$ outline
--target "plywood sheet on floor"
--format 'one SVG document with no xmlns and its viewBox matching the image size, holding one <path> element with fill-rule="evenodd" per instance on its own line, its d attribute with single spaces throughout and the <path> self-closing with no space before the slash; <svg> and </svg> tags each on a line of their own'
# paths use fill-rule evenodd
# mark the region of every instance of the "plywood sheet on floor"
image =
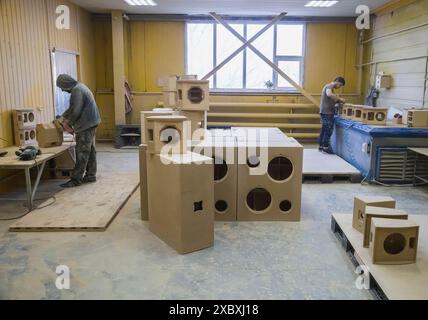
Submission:
<svg viewBox="0 0 428 320">
<path fill-rule="evenodd" d="M 55 195 L 56 201 L 55 203 L 42 209 L 38 209 L 33 211 L 12 225 L 9 230 L 17 232 L 56 231 L 104 231 L 109 225 L 126 202 L 139 185 L 139 179 L 137 174 L 121 172 L 100 175 L 97 182 L 93 184 L 87 184 L 77 188 L 65 189 Z M 43 203 L 38 207 L 44 207 Z M 49 199 L 47 203 L 53 202 Z"/>
<path fill-rule="evenodd" d="M 428 235 L 426 231 L 428 228 L 428 216 L 420 215 L 409 215 L 409 219 L 420 225 L 417 262 L 415 264 L 401 265 L 374 265 L 371 261 L 369 249 L 363 247 L 363 235 L 359 232 L 352 228 L 352 214 L 332 214 L 334 218 L 352 245 L 357 255 L 368 268 L 373 277 L 389 299 L 394 300 L 424 300 L 428 299 Z"/>
<path fill-rule="evenodd" d="M 317 149 L 304 149 L 303 174 L 306 175 L 330 174 L 337 175 L 357 175 L 361 173 L 353 166 L 338 156 L 336 155 L 332 155 L 319 152 Z"/>
</svg>

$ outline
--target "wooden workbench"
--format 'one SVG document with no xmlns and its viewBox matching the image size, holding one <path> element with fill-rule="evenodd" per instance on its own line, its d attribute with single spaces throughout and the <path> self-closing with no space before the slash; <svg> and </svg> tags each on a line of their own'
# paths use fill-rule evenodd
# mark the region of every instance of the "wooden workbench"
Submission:
<svg viewBox="0 0 428 320">
<path fill-rule="evenodd" d="M 73 147 L 76 143 L 66 142 L 62 146 L 47 148 L 41 148 L 43 154 L 39 156 L 34 160 L 28 161 L 23 161 L 19 160 L 15 153 L 19 148 L 15 146 L 1 149 L 9 153 L 5 156 L 0 158 L 0 170 L 25 170 L 26 185 L 27 199 L 27 203 L 29 211 L 33 211 L 33 201 L 42 175 L 46 164 L 49 160 L 53 159 L 59 156 Z M 35 181 L 33 185 L 31 181 L 30 169 L 35 168 L 33 167 L 38 167 L 38 173 Z"/>
</svg>

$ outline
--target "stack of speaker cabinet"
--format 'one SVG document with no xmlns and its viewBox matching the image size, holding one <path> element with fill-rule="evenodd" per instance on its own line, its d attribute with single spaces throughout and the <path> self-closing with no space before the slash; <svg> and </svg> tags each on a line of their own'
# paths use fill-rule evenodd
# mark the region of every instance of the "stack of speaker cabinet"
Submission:
<svg viewBox="0 0 428 320">
<path fill-rule="evenodd" d="M 370 106 L 362 105 L 345 104 L 342 108 L 341 116 L 346 119 L 364 123 L 368 125 L 387 126 L 387 122 L 388 108 L 380 108 L 376 107 L 376 108 Z"/>
<path fill-rule="evenodd" d="M 189 142 L 192 135 L 192 128 L 189 124 L 189 118 L 171 111 L 161 112 L 155 114 L 142 113 L 142 123 L 144 127 L 143 141 L 146 143 L 140 147 L 141 181 L 146 177 L 147 184 L 143 187 L 147 205 L 142 206 L 142 213 L 143 219 L 148 219 L 150 230 L 162 240 L 181 254 L 185 254 L 213 246 L 214 242 L 214 171 L 212 158 L 190 152 Z M 201 111 L 209 105 L 209 96 L 207 82 L 191 79 L 183 82 L 175 94 L 177 102 L 171 100 L 169 106 L 179 109 L 176 105 L 180 104 L 180 110 Z M 167 84 L 172 91 L 174 83 L 172 78 Z M 184 100 L 180 101 L 177 94 L 180 89 Z M 164 86 L 164 99 L 169 99 L 167 92 Z"/>
<path fill-rule="evenodd" d="M 410 264 L 416 262 L 419 233 L 419 226 L 408 219 L 408 215 L 405 211 L 397 209 L 395 200 L 390 197 L 356 196 L 354 200 L 353 228 L 363 234 L 363 247 L 368 248 L 374 264 L 383 264 L 387 265 L 396 264 Z"/>
<path fill-rule="evenodd" d="M 300 221 L 303 148 L 295 139 L 287 137 L 279 128 L 237 128 L 206 130 L 206 120 L 209 107 L 209 81 L 197 81 L 195 76 L 172 76 L 159 81 L 163 91 L 164 103 L 169 109 L 141 112 L 142 142 L 140 149 L 141 209 L 142 219 L 149 221 L 150 230 L 180 253 L 186 253 L 205 248 L 213 245 L 213 219 L 219 221 Z"/>
<path fill-rule="evenodd" d="M 13 111 L 14 135 L 15 145 L 22 147 L 29 146 L 34 146 L 38 145 L 37 140 L 36 128 L 37 124 L 34 109 L 17 109 Z"/>
</svg>

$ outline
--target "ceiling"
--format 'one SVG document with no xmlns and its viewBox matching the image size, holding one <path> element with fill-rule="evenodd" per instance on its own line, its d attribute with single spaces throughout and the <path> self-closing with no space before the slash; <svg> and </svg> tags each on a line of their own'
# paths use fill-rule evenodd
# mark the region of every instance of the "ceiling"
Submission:
<svg viewBox="0 0 428 320">
<path fill-rule="evenodd" d="M 92 12 L 102 13 L 114 9 L 121 9 L 130 14 L 207 14 L 214 11 L 220 14 L 229 15 L 275 15 L 285 11 L 290 16 L 304 16 L 308 17 L 313 16 L 348 17 L 356 16 L 355 11 L 358 5 L 368 5 L 372 10 L 384 4 L 389 2 L 389 0 L 340 0 L 339 3 L 329 8 L 306 8 L 305 5 L 310 0 L 208 0 L 155 0 L 158 5 L 154 7 L 144 6 L 129 6 L 122 0 L 70 0 Z"/>
</svg>

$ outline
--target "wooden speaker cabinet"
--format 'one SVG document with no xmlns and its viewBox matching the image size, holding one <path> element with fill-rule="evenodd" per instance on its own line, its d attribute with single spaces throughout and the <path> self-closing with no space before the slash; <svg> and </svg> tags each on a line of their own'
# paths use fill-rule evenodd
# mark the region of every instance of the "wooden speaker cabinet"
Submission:
<svg viewBox="0 0 428 320">
<path fill-rule="evenodd" d="M 216 136 L 200 142 L 194 141 L 192 150 L 193 152 L 213 158 L 214 176 L 214 199 L 215 221 L 237 221 L 237 210 L 236 206 L 237 202 L 237 185 L 238 181 L 237 174 L 238 169 L 237 160 L 237 150 L 235 140 L 231 137 Z"/>
<path fill-rule="evenodd" d="M 147 118 L 152 116 L 165 115 L 174 115 L 174 111 L 172 109 L 168 109 L 162 110 L 163 109 L 159 109 L 156 111 L 144 111 L 140 113 L 141 117 L 141 140 L 142 144 L 147 144 L 145 131 L 147 124 Z"/>
<path fill-rule="evenodd" d="M 370 236 L 369 250 L 373 264 L 395 265 L 406 264 L 411 264 L 416 262 L 419 233 L 419 226 L 411 221 L 407 220 L 372 218 Z"/>
<path fill-rule="evenodd" d="M 371 125 L 386 126 L 387 122 L 387 120 L 388 108 L 381 108 L 365 107 L 363 110 L 363 123 L 366 124 Z"/>
<path fill-rule="evenodd" d="M 51 147 L 60 146 L 63 144 L 63 130 L 61 125 L 52 123 L 48 123 L 44 124 L 38 124 L 36 128 L 37 138 L 38 143 L 39 147 L 43 148 L 47 148 Z"/>
<path fill-rule="evenodd" d="M 354 105 L 350 104 L 345 104 L 342 109 L 342 117 L 345 119 L 351 120 L 353 116 L 353 111 Z"/>
<path fill-rule="evenodd" d="M 369 247 L 370 238 L 371 222 L 372 218 L 400 219 L 404 220 L 408 220 L 408 215 L 405 211 L 396 209 L 385 208 L 379 207 L 373 207 L 367 206 L 365 212 L 364 220 L 363 241 L 363 246 L 367 248 Z"/>
<path fill-rule="evenodd" d="M 160 154 L 165 146 L 169 147 L 168 153 L 177 154 L 182 154 L 187 152 L 187 143 L 189 134 L 185 125 L 185 123 L 188 119 L 183 116 L 153 116 L 151 117 L 147 117 L 146 133 L 145 134 L 147 142 L 147 149 L 149 153 L 156 154 Z"/>
<path fill-rule="evenodd" d="M 209 81 L 197 80 L 177 80 L 177 110 L 198 111 L 209 111 L 210 104 L 209 87 Z"/>
<path fill-rule="evenodd" d="M 214 242 L 214 170 L 211 158 L 191 153 L 176 155 L 169 156 L 148 154 L 147 162 L 148 168 L 148 193 L 149 215 L 149 227 L 151 231 L 180 254 L 185 254 L 213 246 Z"/>
<path fill-rule="evenodd" d="M 396 206 L 396 202 L 393 198 L 389 197 L 369 196 L 356 196 L 354 199 L 353 216 L 353 220 L 352 224 L 353 228 L 357 230 L 362 233 L 364 232 L 364 223 L 366 208 L 369 206 L 374 207 L 378 207 L 389 208 L 394 209 Z"/>
<path fill-rule="evenodd" d="M 35 128 L 37 124 L 36 120 L 35 111 L 32 109 L 16 109 L 12 111 L 12 112 L 14 127 L 15 130 L 31 129 Z"/>
<path fill-rule="evenodd" d="M 301 213 L 302 174 L 303 148 L 295 139 L 288 138 L 283 141 L 255 142 L 238 143 L 238 184 L 237 211 L 238 221 L 300 221 Z"/>
<path fill-rule="evenodd" d="M 424 109 L 426 110 L 408 110 L 407 115 L 407 123 L 408 127 L 428 127 L 428 109 Z"/>
<path fill-rule="evenodd" d="M 363 120 L 363 111 L 365 107 L 366 106 L 358 105 L 354 105 L 353 108 L 352 115 L 352 119 L 353 121 L 362 122 Z"/>
<path fill-rule="evenodd" d="M 205 132 L 207 129 L 207 112 L 205 111 L 186 111 L 182 110 L 184 111 L 180 111 L 180 115 L 185 116 L 190 122 L 190 134 L 191 140 L 203 140 L 205 136 Z M 199 134 L 195 134 L 196 131 Z"/>
<path fill-rule="evenodd" d="M 140 182 L 140 199 L 141 217 L 143 221 L 148 221 L 148 212 L 149 214 L 148 205 L 148 200 L 147 169 L 147 145 L 143 144 L 139 146 L 139 160 Z"/>
</svg>

